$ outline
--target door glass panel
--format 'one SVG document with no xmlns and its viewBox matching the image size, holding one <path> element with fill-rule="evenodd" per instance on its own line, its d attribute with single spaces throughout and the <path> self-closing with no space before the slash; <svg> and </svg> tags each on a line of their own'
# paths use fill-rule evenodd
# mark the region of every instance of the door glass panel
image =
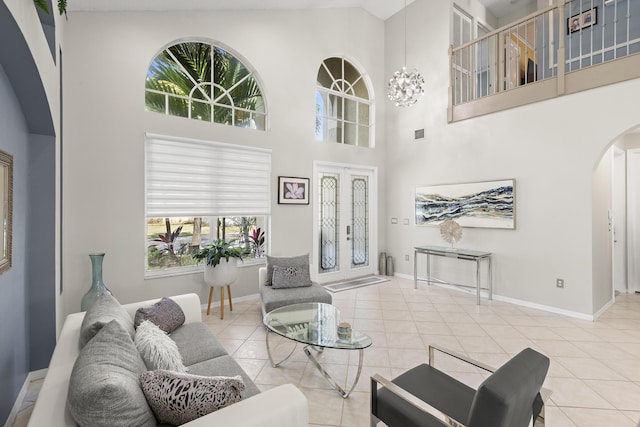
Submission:
<svg viewBox="0 0 640 427">
<path fill-rule="evenodd" d="M 352 267 L 362 267 L 369 265 L 369 233 L 368 190 L 368 178 L 365 176 L 353 176 L 351 184 L 352 188 L 352 252 L 351 261 Z"/>
<path fill-rule="evenodd" d="M 320 254 L 319 273 L 335 271 L 339 271 L 339 243 L 338 239 L 339 221 L 339 175 L 326 173 L 320 175 L 320 201 L 319 205 L 320 213 L 319 217 L 320 241 Z"/>
</svg>

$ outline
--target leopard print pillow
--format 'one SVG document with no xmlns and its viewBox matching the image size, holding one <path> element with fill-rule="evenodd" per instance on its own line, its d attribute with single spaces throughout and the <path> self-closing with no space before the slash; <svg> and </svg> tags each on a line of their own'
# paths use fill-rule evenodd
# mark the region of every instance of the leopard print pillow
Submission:
<svg viewBox="0 0 640 427">
<path fill-rule="evenodd" d="M 140 375 L 141 388 L 158 422 L 164 424 L 179 425 L 184 424 L 236 402 L 242 399 L 245 386 L 241 376 L 230 377 L 218 376 L 209 377 L 164 370 L 146 371 Z"/>
</svg>

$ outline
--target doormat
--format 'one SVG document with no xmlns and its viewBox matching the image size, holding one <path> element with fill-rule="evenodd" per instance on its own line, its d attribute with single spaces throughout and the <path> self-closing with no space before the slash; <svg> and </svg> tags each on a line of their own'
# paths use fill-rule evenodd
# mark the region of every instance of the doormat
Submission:
<svg viewBox="0 0 640 427">
<path fill-rule="evenodd" d="M 332 292 L 339 292 L 356 288 L 361 287 L 377 284 L 389 281 L 389 279 L 384 278 L 376 276 L 369 276 L 347 281 L 335 283 L 323 287 Z"/>
</svg>

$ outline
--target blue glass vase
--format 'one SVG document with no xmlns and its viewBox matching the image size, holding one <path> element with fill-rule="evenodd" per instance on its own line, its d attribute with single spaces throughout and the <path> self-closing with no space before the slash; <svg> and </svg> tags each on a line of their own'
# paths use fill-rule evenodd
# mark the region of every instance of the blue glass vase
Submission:
<svg viewBox="0 0 640 427">
<path fill-rule="evenodd" d="M 81 303 L 81 311 L 87 311 L 99 296 L 105 294 L 112 294 L 104 284 L 102 276 L 102 266 L 105 253 L 97 253 L 95 254 L 89 254 L 92 265 L 92 281 L 90 289 L 83 297 Z"/>
</svg>

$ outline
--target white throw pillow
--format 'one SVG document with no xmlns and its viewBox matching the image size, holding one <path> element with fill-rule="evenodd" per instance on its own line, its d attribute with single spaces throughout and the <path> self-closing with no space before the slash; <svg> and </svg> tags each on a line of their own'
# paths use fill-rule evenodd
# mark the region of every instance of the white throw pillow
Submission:
<svg viewBox="0 0 640 427">
<path fill-rule="evenodd" d="M 167 334 L 151 321 L 145 320 L 137 328 L 134 342 L 146 365 L 149 370 L 161 369 L 182 372 L 186 372 L 187 368 L 183 365 L 182 359 L 176 344 Z"/>
</svg>

